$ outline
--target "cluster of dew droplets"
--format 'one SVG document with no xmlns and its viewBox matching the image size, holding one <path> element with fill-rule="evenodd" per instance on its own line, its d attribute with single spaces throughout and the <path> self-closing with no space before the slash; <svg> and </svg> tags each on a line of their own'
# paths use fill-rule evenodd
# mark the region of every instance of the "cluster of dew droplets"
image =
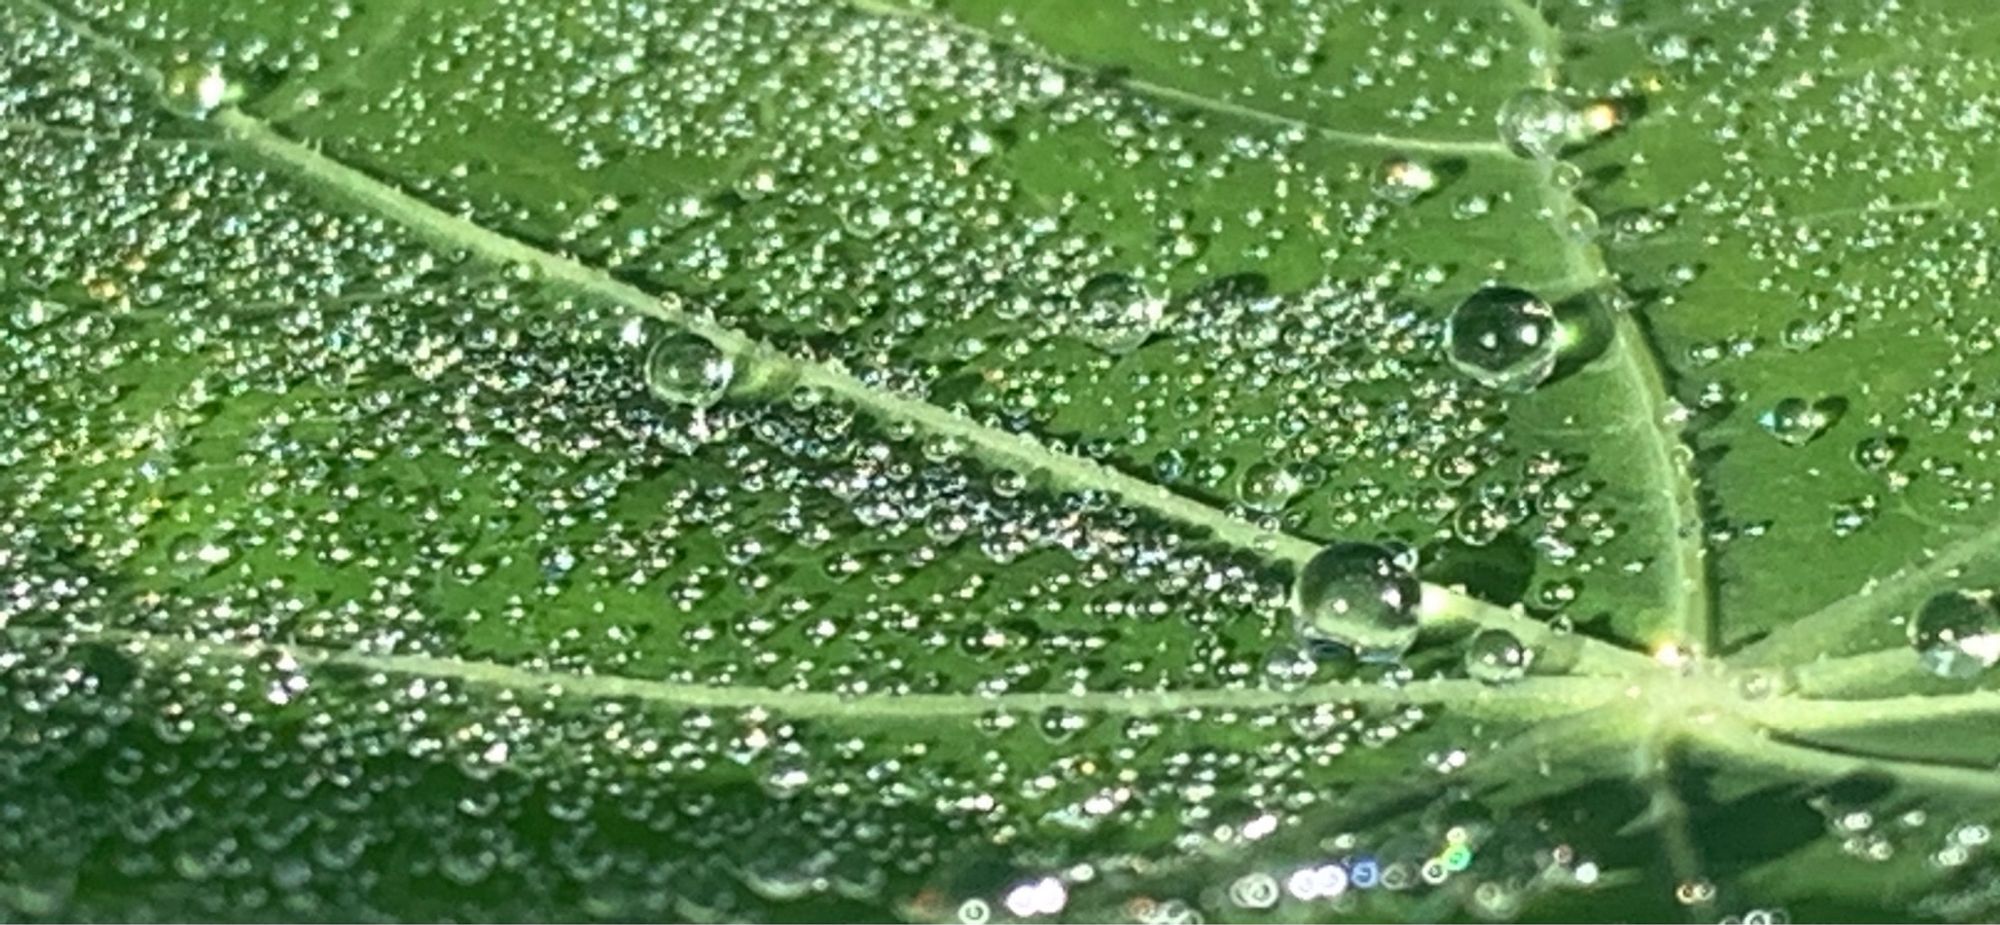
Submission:
<svg viewBox="0 0 2000 925">
<path fill-rule="evenodd" d="M 435 404 L 377 408 L 363 402 L 336 404 L 343 424 L 380 423 L 379 440 L 320 446 L 294 435 L 291 419 L 267 427 L 242 456 L 283 480 L 302 460 L 353 450 L 345 459 L 374 459 L 409 451 L 453 458 L 465 483 L 444 488 L 448 509 L 467 487 L 492 495 L 492 519 L 452 524 L 421 559 L 396 560 L 393 544 L 329 544 L 326 561 L 388 561 L 387 580 L 366 599 L 284 614 L 284 625 L 304 622 L 324 639 L 447 647 L 457 640 L 430 628 L 417 637 L 417 627 L 438 627 L 441 612 L 534 655 L 535 667 L 578 674 L 640 666 L 650 674 L 714 684 L 768 683 L 789 690 L 835 690 L 844 695 L 941 686 L 960 676 L 980 676 L 980 691 L 1160 686 L 1171 669 L 1143 663 L 1146 647 L 1117 634 L 1179 609 L 1204 655 L 1226 645 L 1217 624 L 1229 615 L 1264 615 L 1257 572 L 1239 564 L 1186 554 L 1183 538 L 1166 530 L 1149 533 L 1134 519 L 1090 499 L 1050 496 L 1011 473 L 987 473 L 943 464 L 961 453 L 941 450 L 928 466 L 898 440 L 869 437 L 869 425 L 843 405 L 809 390 L 771 408 L 738 414 L 720 401 L 741 385 L 740 361 L 707 340 L 684 332 L 649 341 L 639 380 L 662 404 L 712 411 L 712 432 L 680 427 L 672 414 L 620 417 L 618 379 L 631 365 L 606 370 L 591 358 L 599 345 L 543 341 L 518 347 L 503 332 L 575 306 L 541 304 L 493 323 L 479 312 L 439 326 L 484 342 L 490 351 L 443 338 L 385 344 L 370 332 L 413 326 L 397 309 L 362 307 L 389 317 L 322 318 L 317 310 L 295 322 L 300 343 L 334 341 L 410 358 L 405 366 L 383 367 L 364 355 L 351 360 L 356 378 L 396 374 L 445 384 L 506 383 L 511 390 L 556 396 L 563 388 L 588 391 L 539 403 L 508 403 L 470 388 Z M 663 905 L 660 894 L 729 896 L 728 888 L 708 889 L 708 879 L 741 879 L 759 896 L 788 899 L 830 891 L 850 899 L 874 895 L 881 887 L 856 862 L 891 868 L 926 863 L 944 849 L 895 815 L 915 807 L 947 806 L 959 840 L 1016 838 L 1018 819 L 1049 818 L 1084 827 L 1128 805 L 1180 805 L 1185 819 L 1204 817 L 1208 801 L 1176 796 L 1202 788 L 1271 793 L 1274 802 L 1303 801 L 1312 794 L 1293 782 L 1250 779 L 1229 763 L 1230 755 L 1153 747 L 1161 725 L 1138 720 L 1109 731 L 1077 711 L 1052 711 L 1033 733 L 1014 732 L 1006 714 L 987 725 L 995 746 L 958 773 L 926 765 L 923 785 L 903 792 L 924 744 L 964 752 L 958 741 L 918 741 L 895 753 L 830 731 L 812 747 L 797 746 L 810 727 L 718 712 L 646 711 L 621 702 L 585 710 L 525 695 L 486 702 L 455 687 L 400 676 L 374 678 L 379 690 L 328 699 L 328 725 L 344 733 L 327 742 L 322 731 L 246 747 L 216 764 L 265 762 L 274 787 L 338 789 L 338 801 L 365 805 L 435 795 L 420 769 L 356 787 L 352 753 L 404 755 L 414 745 L 446 752 L 482 781 L 499 770 L 521 771 L 547 760 L 551 780 L 591 780 L 556 800 L 469 785 L 433 826 L 446 849 L 435 867 L 469 891 L 502 875 L 533 883 L 547 870 L 575 876 L 549 891 L 591 895 L 597 915 L 713 915 L 729 906 Z M 978 127 L 958 126 L 959 155 L 949 166 L 965 176 L 948 192 L 924 184 L 935 179 L 923 169 L 897 170 L 895 181 L 847 183 L 845 177 L 804 176 L 797 156 L 778 152 L 747 170 L 741 195 L 777 210 L 810 211 L 845 196 L 841 231 L 877 244 L 865 261 L 841 254 L 842 240 L 802 240 L 756 216 L 717 218 L 713 203 L 606 202 L 554 237 L 613 266 L 651 266 L 665 240 L 676 256 L 677 270 L 707 280 L 744 280 L 755 296 L 741 315 L 836 332 L 862 327 L 864 318 L 894 329 L 904 344 L 1015 306 L 974 287 L 926 289 L 989 262 L 1034 276 L 1028 298 L 1053 303 L 1056 328 L 1114 358 L 1136 350 L 1173 322 L 1171 302 L 1152 269 L 1105 273 L 1087 211 L 1066 200 L 1030 224 L 1004 181 L 976 175 L 1009 142 Z M 749 99 L 732 74 L 702 55 L 648 51 L 643 40 L 611 57 L 610 74 L 531 82 L 513 93 L 469 93 L 447 102 L 416 89 L 381 100 L 385 121 L 416 125 L 466 116 L 425 114 L 426 107 L 508 105 L 534 110 L 588 172 L 629 153 L 713 155 L 743 149 L 757 120 L 720 104 L 713 119 L 693 120 L 663 106 L 633 106 L 602 119 L 601 100 L 533 97 L 603 80 L 642 80 L 670 69 L 713 72 L 697 93 L 631 92 L 629 99 Z M 1406 554 L 1367 544 L 1336 544 L 1302 568 L 1296 588 L 1297 632 L 1351 647 L 1373 660 L 1405 655 L 1416 638 L 1420 590 Z M 924 69 L 945 72 L 966 94 L 995 94 L 968 107 L 967 123 L 1015 120 L 1015 112 L 1055 107 L 1063 119 L 1101 123 L 1112 107 L 1081 95 L 1053 70 L 1026 84 L 1034 95 L 1000 98 L 994 89 L 1024 82 L 977 54 L 900 22 L 879 26 L 890 42 L 861 32 L 823 43 L 829 56 L 887 51 L 883 59 L 915 61 L 911 72 L 877 79 L 884 92 L 905 95 Z M 1517 289 L 1494 287 L 1463 303 L 1445 336 L 1451 367 L 1483 387 L 1526 392 L 1553 375 L 1564 334 L 1544 300 Z M 1209 326 L 1214 332 L 1271 331 L 1256 341 L 1284 348 L 1261 351 L 1228 342 L 1219 350 L 1236 369 L 1227 374 L 1230 389 L 1301 360 L 1336 355 L 1342 376 L 1366 376 L 1337 332 L 1368 327 L 1302 299 L 1264 310 L 1264 319 Z M 148 704 L 159 716 L 254 716 L 271 705 L 214 698 L 203 686 L 293 697 L 307 673 L 295 669 L 246 673 L 241 666 L 194 664 L 182 703 Z M 805 849 L 749 841 L 774 817 L 722 805 L 701 785 L 733 768 L 748 768 L 772 803 L 810 808 L 827 836 Z M 535 548 L 548 581 L 470 614 L 407 588 L 449 575 L 469 588 L 500 585 L 520 570 L 510 557 L 463 553 L 482 546 L 483 532 Z M 1261 166 L 1256 156 L 1231 151 L 1185 153 L 1162 123 L 1115 113 L 1112 134 L 1133 163 L 1189 161 L 1208 176 Z M 1551 158 L 1581 130 L 1559 100 L 1539 91 L 1520 96 L 1501 113 L 1503 135 L 1517 152 Z M 343 873 L 366 850 L 321 832 L 264 835 L 296 855 L 270 877 L 282 888 L 353 879 Z M 1039 734 L 1078 751 L 1104 744 L 1137 781 L 1136 796 L 1100 791 L 1080 764 L 1046 773 L 1006 763 L 1043 745 L 1009 737 Z M 931 565 L 965 552 L 1006 564 L 1038 556 L 1068 558 L 1061 581 L 986 580 L 992 572 L 1041 570 L 979 569 L 978 580 L 922 599 L 909 592 L 943 570 Z M 354 464 L 368 478 L 350 485 L 335 471 L 329 492 L 362 502 L 336 510 L 351 522 L 373 512 L 412 523 L 436 514 L 426 504 L 383 501 L 401 488 L 391 476 Z M 1532 667 L 1533 653 L 1501 630 L 1477 633 L 1465 649 L 1469 676 L 1497 685 L 1518 679 Z M 1260 514 L 1281 511 L 1307 487 L 1309 468 L 1271 462 L 1239 471 L 1243 505 Z M 632 600 L 604 593 L 603 611 L 542 638 L 508 636 L 541 615 L 575 605 L 570 585 L 594 577 L 633 588 Z M 544 813 L 575 834 L 544 859 L 518 851 L 505 832 L 456 819 Z M 177 69 L 163 89 L 178 110 L 206 116 L 236 91 L 209 65 Z M 1209 217 L 1153 215 L 1151 199 L 1115 219 L 1159 219 L 1172 243 L 1161 262 L 1181 267 L 1201 255 L 1204 237 L 1225 224 Z M 1375 177 L 1374 194 L 1392 203 L 1417 203 L 1439 185 L 1433 168 L 1411 158 L 1390 158 Z M 593 853 L 598 824 L 657 827 L 689 867 L 644 853 Z M 205 634 L 228 638 L 238 627 L 227 614 L 282 612 L 290 601 L 268 601 L 246 580 L 197 617 Z M 184 535 L 163 557 L 190 577 L 209 575 L 244 559 L 223 542 Z M 438 178 L 439 198 L 477 203 L 510 223 L 521 204 L 490 206 L 478 168 Z M 222 343 L 252 373 L 292 369 L 258 351 L 252 338 L 232 340 L 221 329 L 177 331 L 172 336 Z M 1024 364 L 988 366 L 993 379 L 1018 383 L 1028 398 L 1069 392 L 1070 381 Z M 367 531 L 342 525 L 337 531 L 282 510 L 264 532 L 243 532 L 282 551 L 291 533 L 312 537 Z M 516 302 L 518 292 L 451 289 L 416 300 L 426 308 Z M 969 666 L 941 679 L 910 667 L 935 638 Z M 1086 599 L 1086 619 L 1112 630 L 1044 629 L 1040 614 Z M 309 381 L 334 390 L 351 374 L 334 365 L 262 384 L 272 395 Z M 711 852 L 719 857 L 748 843 L 775 855 L 730 874 L 701 866 Z M 47 600 L 90 614 L 98 592 L 87 581 L 47 590 Z M 1380 406 L 1357 428 L 1378 434 L 1408 428 L 1420 454 L 1438 434 L 1390 421 Z M 402 422 L 452 421 L 477 436 L 444 446 L 423 445 L 423 425 Z M 523 450 L 538 462 L 526 476 L 483 451 L 489 439 Z M 539 21 L 511 6 L 496 11 L 503 32 L 538 36 L 572 31 L 523 28 Z M 369 154 L 388 165 L 421 142 L 422 131 L 405 131 Z M 968 237 L 945 215 L 963 209 L 967 227 L 1032 225 L 1033 233 Z M 883 162 L 854 138 L 812 136 L 856 163 Z M 729 568 L 688 561 L 687 536 L 720 546 Z M 1052 893 L 1047 876 L 1024 880 L 1035 899 L 1006 908 L 1043 912 Z M 30 664 L 10 694 L 31 684 L 67 691 L 61 670 L 38 674 Z M 883 122 L 849 119 L 878 133 L 907 107 L 908 97 L 864 101 L 891 114 Z M 173 768 L 153 772 L 144 757 L 113 761 L 121 786 L 132 774 L 171 776 Z M 643 483 L 633 473 L 658 469 L 701 471 L 685 483 Z M 1274 737 L 1272 749 L 1303 766 L 1307 735 Z M 813 87 L 818 96 L 798 95 L 805 107 L 831 108 L 858 94 Z M 857 611 L 826 606 L 825 586 L 851 585 Z M 642 897 L 592 886 L 606 880 L 649 879 Z M 969 334 L 951 343 L 954 355 L 979 356 L 993 346 Z M 705 22 L 681 34 L 709 36 L 717 46 L 743 40 Z M 644 499 L 647 517 L 628 525 L 614 500 Z M 1986 636 L 1954 628 L 1934 633 L 1954 649 Z M 180 465 L 171 453 L 138 466 L 171 477 Z M 426 66 L 459 62 L 464 48 L 433 49 Z M 37 446 L 65 442 L 51 427 L 33 423 Z M 874 305 L 936 304 L 874 319 Z M 1317 736 L 1336 723 L 1285 717 Z M 1007 364 L 1027 355 L 1014 344 L 993 348 Z M 934 375 L 913 361 L 897 374 L 925 381 Z M 859 531 L 858 549 L 831 541 L 836 531 Z M 165 818 L 189 815 L 177 802 L 149 808 Z M 83 672 L 89 683 L 114 684 L 115 670 Z M 487 41 L 476 29 L 451 33 L 448 41 Z M 451 366 L 477 364 L 481 377 L 453 377 Z M 1112 661 L 1117 671 L 1082 673 L 1075 666 Z M 1442 389 L 1432 396 L 1440 408 L 1464 399 Z M 787 585 L 793 570 L 811 573 L 804 590 Z M 234 867 L 186 858 L 183 870 Z M 1288 216 L 1255 212 L 1268 227 L 1279 228 Z M 865 792 L 872 801 L 841 802 L 831 795 Z M 852 274 L 868 298 L 849 294 L 844 285 Z M 250 625 L 259 640 L 282 621 Z M 617 126 L 617 145 L 603 144 L 606 123 Z M 370 255 L 383 251 L 380 241 L 351 246 Z M 314 822 L 341 835 L 354 823 Z M 228 206 L 255 217 L 250 198 Z M 331 241 L 344 222 L 318 226 Z M 290 292 L 241 292 L 276 301 Z M 878 340 L 854 349 L 886 355 Z M 1406 381 L 1385 373 L 1364 385 Z M 187 736 L 179 722 L 161 722 L 175 736 Z M 823 768 L 800 754 L 833 756 Z M 650 615 L 674 613 L 675 622 L 652 623 Z M 1355 408 L 1364 389 L 1336 404 Z M 815 198 L 817 189 L 838 189 L 838 197 Z M 392 280 L 404 292 L 426 283 Z M 1288 154 L 1264 155 L 1289 169 Z M 34 511 L 57 520 L 53 504 Z M 935 262 L 935 278 L 915 268 Z M 240 831 L 247 840 L 260 834 L 255 826 Z"/>
</svg>

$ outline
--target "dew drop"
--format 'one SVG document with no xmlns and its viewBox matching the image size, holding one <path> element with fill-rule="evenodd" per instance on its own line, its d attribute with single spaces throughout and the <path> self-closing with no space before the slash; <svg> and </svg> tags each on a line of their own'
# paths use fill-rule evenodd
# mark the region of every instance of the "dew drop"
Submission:
<svg viewBox="0 0 2000 925">
<path fill-rule="evenodd" d="M 1383 199 L 1398 204 L 1406 204 L 1419 198 L 1436 187 L 1437 179 L 1435 172 L 1420 162 L 1402 157 L 1390 157 L 1382 162 L 1377 171 L 1373 186 L 1374 192 Z"/>
<path fill-rule="evenodd" d="M 1878 472 L 1886 470 L 1898 460 L 1907 447 L 1907 439 L 1895 436 L 1878 436 L 1866 437 L 1857 443 L 1854 450 L 1854 459 L 1856 464 L 1865 471 Z"/>
<path fill-rule="evenodd" d="M 1422 591 L 1405 558 L 1382 546 L 1364 543 L 1334 543 L 1316 554 L 1301 570 L 1294 590 L 1298 631 L 1308 640 L 1326 640 L 1353 648 L 1361 658 L 1371 661 L 1395 661 L 1415 643 L 1419 628 L 1416 610 Z"/>
<path fill-rule="evenodd" d="M 1236 879 L 1229 888 L 1229 898 L 1234 905 L 1242 909 L 1261 910 L 1272 908 L 1283 896 L 1283 888 L 1270 874 L 1259 871 L 1244 875 Z"/>
<path fill-rule="evenodd" d="M 1461 198 L 1454 204 L 1452 209 L 1454 217 L 1464 220 L 1475 219 L 1489 214 L 1492 210 L 1493 202 L 1491 197 L 1483 194 L 1472 194 Z"/>
<path fill-rule="evenodd" d="M 1845 403 L 1837 399 L 1832 399 L 1810 402 L 1802 398 L 1792 397 L 1781 400 L 1758 417 L 1759 423 L 1772 437 L 1789 446 L 1803 446 L 1817 438 L 1836 423 L 1844 410 Z"/>
<path fill-rule="evenodd" d="M 233 92 L 231 84 L 217 65 L 206 63 L 188 63 L 175 68 L 165 74 L 162 89 L 167 102 L 175 111 L 198 118 L 204 117 L 231 99 Z"/>
<path fill-rule="evenodd" d="M 1449 359 L 1456 369 L 1483 385 L 1502 391 L 1527 392 L 1544 382 L 1555 369 L 1559 350 L 1558 326 L 1553 308 L 1531 293 L 1511 287 L 1497 286 L 1476 291 L 1456 308 L 1447 322 L 1445 338 Z"/>
<path fill-rule="evenodd" d="M 1579 117 L 1582 128 L 1592 135 L 1600 135 L 1608 133 L 1620 127 L 1627 119 L 1627 107 L 1622 101 L 1608 98 L 1601 98 L 1593 101 L 1584 107 Z"/>
<path fill-rule="evenodd" d="M 725 393 L 735 376 L 735 364 L 722 350 L 702 337 L 689 332 L 675 331 L 661 336 L 649 351 L 645 366 L 645 377 L 648 388 L 660 399 L 674 404 L 703 408 L 713 405 Z"/>
<path fill-rule="evenodd" d="M 1974 677 L 2000 661 L 2000 610 L 1995 610 L 1990 592 L 1977 593 L 1953 590 L 1935 595 L 1925 602 L 1909 626 L 1909 638 L 1925 668 L 1937 676 L 1962 679 Z"/>
<path fill-rule="evenodd" d="M 1502 629 L 1489 629 L 1480 630 L 1469 641 L 1465 655 L 1466 672 L 1472 678 L 1488 685 L 1500 685 L 1515 682 L 1525 676 L 1534 659 L 1534 652 L 1512 633 Z"/>
<path fill-rule="evenodd" d="M 1303 479 L 1294 467 L 1267 463 L 1256 463 L 1246 470 L 1239 485 L 1239 497 L 1246 506 L 1261 513 L 1270 513 L 1282 510 L 1297 496 L 1304 486 Z"/>
<path fill-rule="evenodd" d="M 1126 354 L 1144 343 L 1159 327 L 1165 315 L 1166 299 L 1129 275 L 1121 273 L 1106 273 L 1090 278 L 1079 293 L 1078 336 L 1107 353 Z"/>
<path fill-rule="evenodd" d="M 1546 90 L 1530 89 L 1517 94 L 1502 105 L 1497 118 L 1501 140 L 1517 153 L 1525 157 L 1542 158 L 1552 157 L 1579 136 L 1579 121 L 1577 115 L 1554 94 Z"/>
<path fill-rule="evenodd" d="M 1675 900 L 1686 906 L 1706 905 L 1714 901 L 1716 894 L 1716 887 L 1704 878 L 1680 882 L 1675 889 Z"/>
</svg>

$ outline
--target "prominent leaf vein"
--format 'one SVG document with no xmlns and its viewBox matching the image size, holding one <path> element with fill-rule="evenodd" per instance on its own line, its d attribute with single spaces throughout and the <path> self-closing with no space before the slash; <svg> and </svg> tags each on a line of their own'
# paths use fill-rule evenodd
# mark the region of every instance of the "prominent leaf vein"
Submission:
<svg viewBox="0 0 2000 925">
<path fill-rule="evenodd" d="M 1456 714 L 1511 719 L 1568 715 L 1615 703 L 1620 691 L 1615 680 L 1583 678 L 1532 678 L 1504 687 L 1457 679 L 1418 680 L 1395 684 L 1356 681 L 1326 683 L 1289 690 L 1244 687 L 1164 691 L 1102 691 L 1028 692 L 987 695 L 967 693 L 888 693 L 855 695 L 743 685 L 721 686 L 604 674 L 546 670 L 473 659 L 407 654 L 382 654 L 291 643 L 180 638 L 115 629 L 89 631 L 70 628 L 66 639 L 112 643 L 133 653 L 159 657 L 267 662 L 284 657 L 303 667 L 334 667 L 450 681 L 541 695 L 630 700 L 686 709 L 763 710 L 797 718 L 926 719 L 981 716 L 989 713 L 1064 710 L 1111 715 L 1153 715 L 1191 711 L 1256 710 L 1329 704 L 1446 705 Z"/>
</svg>

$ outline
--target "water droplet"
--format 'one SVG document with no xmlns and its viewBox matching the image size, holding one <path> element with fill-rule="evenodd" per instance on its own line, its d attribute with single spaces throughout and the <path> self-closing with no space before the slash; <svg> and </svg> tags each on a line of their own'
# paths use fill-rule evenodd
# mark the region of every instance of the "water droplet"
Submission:
<svg viewBox="0 0 2000 925">
<path fill-rule="evenodd" d="M 1906 439 L 1894 435 L 1883 436 L 1879 435 L 1865 438 L 1857 443 L 1854 450 L 1854 460 L 1859 467 L 1866 471 L 1877 472 L 1885 470 L 1895 463 L 1906 449 L 1908 444 Z"/>
<path fill-rule="evenodd" d="M 1124 273 L 1105 273 L 1092 278 L 1083 287 L 1078 296 L 1080 314 L 1077 335 L 1107 353 L 1122 354 L 1137 348 L 1155 332 L 1164 317 L 1167 302 L 1163 296 L 1149 290 L 1137 279 Z"/>
<path fill-rule="evenodd" d="M 1270 908 L 1283 898 L 1283 889 L 1276 879 L 1269 874 L 1260 871 L 1246 874 L 1236 879 L 1229 888 L 1229 898 L 1234 905 L 1244 909 L 1261 910 Z"/>
<path fill-rule="evenodd" d="M 1328 640 L 1354 648 L 1359 656 L 1370 661 L 1394 661 L 1415 643 L 1419 629 L 1416 609 L 1422 590 L 1405 559 L 1384 546 L 1362 543 L 1334 543 L 1315 555 L 1301 570 L 1294 590 L 1298 630 L 1309 640 Z"/>
<path fill-rule="evenodd" d="M 1563 230 L 1573 240 L 1579 242 L 1589 242 L 1595 240 L 1600 232 L 1600 224 L 1597 214 L 1588 207 L 1578 206 L 1567 213 L 1563 220 Z"/>
<path fill-rule="evenodd" d="M 1375 193 L 1385 200 L 1399 204 L 1405 204 L 1415 200 L 1436 187 L 1437 179 L 1435 172 L 1421 162 L 1401 157 L 1390 157 L 1382 162 L 1377 171 L 1373 188 Z"/>
<path fill-rule="evenodd" d="M 1492 207 L 1492 197 L 1482 194 L 1473 194 L 1460 198 L 1453 206 L 1453 215 L 1460 219 L 1473 219 L 1490 214 Z"/>
<path fill-rule="evenodd" d="M 1715 901 L 1716 889 L 1712 883 L 1704 879 L 1682 881 L 1676 886 L 1675 897 L 1678 902 L 1686 906 L 1706 905 Z"/>
<path fill-rule="evenodd" d="M 726 391 L 735 376 L 735 364 L 722 350 L 700 336 L 684 331 L 666 333 L 656 341 L 648 354 L 645 366 L 645 382 L 655 395 L 667 402 L 694 407 L 707 407 L 715 403 Z"/>
<path fill-rule="evenodd" d="M 208 63 L 188 63 L 172 69 L 165 75 L 162 89 L 168 103 L 175 110 L 194 117 L 201 118 L 232 99 L 235 91 L 218 66 Z"/>
<path fill-rule="evenodd" d="M 1268 463 L 1256 463 L 1246 470 L 1239 485 L 1239 496 L 1245 505 L 1258 512 L 1269 513 L 1282 510 L 1297 496 L 1304 486 L 1303 479 L 1293 467 Z"/>
<path fill-rule="evenodd" d="M 1447 323 L 1445 338 L 1449 358 L 1455 369 L 1488 387 L 1504 391 L 1527 392 L 1546 380 L 1556 366 L 1560 346 L 1554 309 L 1530 292 L 1497 285 L 1475 292 L 1456 308 Z"/>
<path fill-rule="evenodd" d="M 1838 399 L 1826 399 L 1816 402 L 1809 402 L 1802 398 L 1792 397 L 1783 399 L 1759 416 L 1759 424 L 1775 438 L 1789 446 L 1802 446 L 1817 438 L 1836 423 L 1845 409 L 1845 402 Z"/>
<path fill-rule="evenodd" d="M 1925 602 L 1909 626 L 1909 638 L 1925 668 L 1938 676 L 1961 679 L 1974 677 L 2000 661 L 2000 610 L 1995 609 L 1990 592 L 1947 591 L 1936 595 Z"/>
<path fill-rule="evenodd" d="M 1579 136 L 1579 121 L 1576 114 L 1554 94 L 1546 90 L 1530 89 L 1514 95 L 1500 109 L 1497 120 L 1502 141 L 1518 154 L 1528 157 L 1541 158 L 1552 157 Z"/>
<path fill-rule="evenodd" d="M 1582 129 L 1593 135 L 1600 135 L 1608 133 L 1623 125 L 1628 116 L 1628 107 L 1624 101 L 1607 98 L 1600 98 L 1586 105 L 1578 116 Z"/>
<path fill-rule="evenodd" d="M 1489 628 L 1478 631 L 1469 642 L 1464 656 L 1468 676 L 1483 683 L 1497 685 L 1514 682 L 1525 676 L 1534 659 L 1534 652 L 1512 633 L 1502 629 Z"/>
</svg>

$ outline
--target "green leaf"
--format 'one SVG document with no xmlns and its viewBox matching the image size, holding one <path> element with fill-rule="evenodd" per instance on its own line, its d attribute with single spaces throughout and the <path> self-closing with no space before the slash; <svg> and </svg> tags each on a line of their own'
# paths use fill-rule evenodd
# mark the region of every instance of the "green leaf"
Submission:
<svg viewBox="0 0 2000 925">
<path fill-rule="evenodd" d="M 0 902 L 9 918 L 883 920 L 1991 919 L 1998 764 L 1995 492 L 1990 148 L 2000 19 L 1953 0 L 1803 3 L 1060 3 L 1043 0 L 233 4 L 0 1 L 0 580 Z M 1388 543 L 1415 555 L 1417 643 L 1389 665 L 1301 636 L 1293 581 L 1332 542 Z M 1524 374 L 1472 376 L 1448 359 L 1454 309 L 1498 285 L 1549 304 L 1560 352 Z"/>
</svg>

